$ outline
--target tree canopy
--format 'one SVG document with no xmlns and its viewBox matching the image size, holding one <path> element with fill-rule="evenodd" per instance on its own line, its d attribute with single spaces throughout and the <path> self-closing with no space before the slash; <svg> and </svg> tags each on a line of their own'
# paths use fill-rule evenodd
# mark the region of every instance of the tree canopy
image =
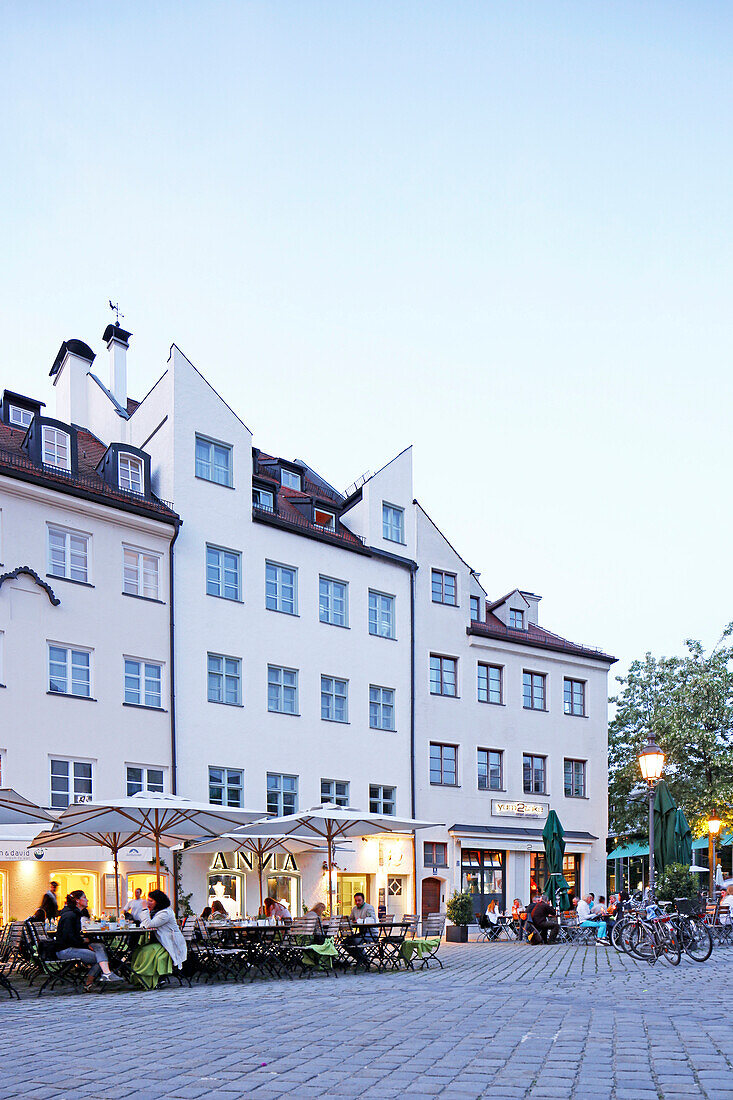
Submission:
<svg viewBox="0 0 733 1100">
<path fill-rule="evenodd" d="M 730 825 L 733 808 L 733 622 L 727 626 L 715 647 L 707 653 L 699 641 L 687 639 L 685 656 L 656 658 L 648 652 L 643 660 L 634 661 L 625 677 L 616 677 L 621 689 L 610 701 L 617 707 L 609 728 L 609 828 L 618 835 L 646 835 L 647 807 L 644 787 L 639 774 L 638 753 L 652 732 L 666 756 L 664 777 L 677 804 L 683 808 L 693 830 L 697 834 L 711 809 L 717 809 L 726 825 Z"/>
</svg>

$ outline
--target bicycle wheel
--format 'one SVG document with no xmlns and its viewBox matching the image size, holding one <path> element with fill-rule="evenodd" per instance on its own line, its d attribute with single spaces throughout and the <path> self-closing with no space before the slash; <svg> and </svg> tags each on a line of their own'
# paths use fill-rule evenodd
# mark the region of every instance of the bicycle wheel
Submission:
<svg viewBox="0 0 733 1100">
<path fill-rule="evenodd" d="M 629 954 L 653 965 L 659 956 L 659 951 L 653 927 L 638 919 L 631 926 L 627 933 L 624 933 L 624 943 Z"/>
<path fill-rule="evenodd" d="M 623 934 L 625 926 L 629 923 L 628 917 L 623 917 L 614 924 L 611 931 L 610 940 L 613 947 L 620 953 L 626 953 L 626 948 L 623 941 Z"/>
<path fill-rule="evenodd" d="M 676 966 L 680 964 L 682 954 L 679 940 L 670 922 L 659 927 L 657 931 L 658 941 L 658 949 L 659 953 L 669 965 Z"/>
<path fill-rule="evenodd" d="M 679 936 L 682 948 L 689 957 L 695 961 L 704 962 L 710 957 L 713 947 L 712 937 L 708 928 L 702 921 L 692 918 L 680 922 L 679 931 Z"/>
</svg>

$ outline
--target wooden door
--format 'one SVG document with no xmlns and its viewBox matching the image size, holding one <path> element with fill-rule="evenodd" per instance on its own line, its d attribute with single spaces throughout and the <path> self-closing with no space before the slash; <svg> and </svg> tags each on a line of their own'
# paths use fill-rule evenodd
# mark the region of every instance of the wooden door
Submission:
<svg viewBox="0 0 733 1100">
<path fill-rule="evenodd" d="M 422 918 L 432 913 L 440 912 L 441 882 L 438 878 L 429 877 L 422 880 Z"/>
</svg>

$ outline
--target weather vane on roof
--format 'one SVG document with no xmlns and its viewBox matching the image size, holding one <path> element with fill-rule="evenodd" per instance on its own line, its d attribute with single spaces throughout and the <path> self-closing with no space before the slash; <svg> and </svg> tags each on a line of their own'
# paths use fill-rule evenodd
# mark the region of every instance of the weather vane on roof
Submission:
<svg viewBox="0 0 733 1100">
<path fill-rule="evenodd" d="M 120 319 L 123 318 L 124 320 L 124 314 L 121 314 L 120 311 L 119 302 L 115 304 L 109 299 L 109 305 L 110 309 L 116 313 L 116 326 L 119 327 Z"/>
</svg>

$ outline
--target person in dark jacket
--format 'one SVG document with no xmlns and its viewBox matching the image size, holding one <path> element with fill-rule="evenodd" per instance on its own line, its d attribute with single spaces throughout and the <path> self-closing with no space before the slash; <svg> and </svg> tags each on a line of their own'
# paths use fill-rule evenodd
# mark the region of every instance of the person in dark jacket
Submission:
<svg viewBox="0 0 733 1100">
<path fill-rule="evenodd" d="M 51 881 L 48 889 L 44 894 L 39 908 L 43 909 L 45 915 L 45 919 L 51 921 L 57 918 L 59 911 L 58 901 L 57 897 L 58 885 L 57 881 Z"/>
<path fill-rule="evenodd" d="M 76 890 L 67 896 L 66 905 L 59 915 L 56 937 L 56 959 L 63 960 L 75 959 L 92 964 L 83 987 L 85 992 L 90 992 L 101 970 L 101 982 L 114 982 L 123 981 L 121 977 L 111 972 L 104 947 L 97 943 L 91 943 L 82 935 L 81 924 L 83 911 L 87 909 L 88 901 L 82 890 Z"/>
<path fill-rule="evenodd" d="M 544 943 L 551 944 L 557 939 L 559 928 L 557 922 L 548 919 L 555 915 L 555 911 L 546 898 L 542 896 L 534 904 L 529 914 L 529 919 L 539 933 Z"/>
</svg>

